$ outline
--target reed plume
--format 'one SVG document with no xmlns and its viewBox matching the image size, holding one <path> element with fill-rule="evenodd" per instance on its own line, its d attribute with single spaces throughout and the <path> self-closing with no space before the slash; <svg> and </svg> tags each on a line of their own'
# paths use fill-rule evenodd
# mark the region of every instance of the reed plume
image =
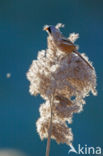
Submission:
<svg viewBox="0 0 103 156">
<path fill-rule="evenodd" d="M 36 121 L 37 131 L 42 141 L 45 138 L 49 138 L 47 150 L 47 154 L 45 155 L 49 155 L 50 142 L 50 138 L 55 139 L 57 143 L 66 143 L 67 145 L 71 145 L 73 140 L 73 134 L 71 128 L 68 127 L 67 122 L 72 124 L 72 118 L 74 113 L 78 113 L 82 111 L 83 110 L 83 106 L 85 103 L 84 97 L 88 96 L 91 91 L 93 95 L 97 95 L 96 88 L 96 75 L 95 70 L 91 62 L 90 62 L 85 54 L 81 54 L 88 62 L 93 68 L 93 70 L 77 55 L 73 53 L 67 54 L 64 53 L 56 48 L 53 42 L 49 36 L 47 39 L 47 44 L 48 46 L 46 50 L 42 50 L 38 52 L 37 60 L 33 60 L 32 64 L 29 69 L 27 73 L 27 77 L 30 82 L 30 85 L 29 90 L 30 94 L 35 96 L 40 93 L 41 97 L 45 100 L 45 103 L 41 104 L 39 110 L 40 114 L 40 118 Z M 69 39 L 73 42 L 77 41 L 76 40 L 79 36 L 79 34 L 72 33 L 71 35 L 70 33 Z M 63 24 L 58 24 L 56 27 L 59 29 L 62 25 Z"/>
</svg>

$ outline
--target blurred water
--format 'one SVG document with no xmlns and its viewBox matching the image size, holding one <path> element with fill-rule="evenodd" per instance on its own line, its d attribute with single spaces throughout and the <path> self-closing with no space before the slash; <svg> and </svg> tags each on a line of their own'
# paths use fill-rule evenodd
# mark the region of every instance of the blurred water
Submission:
<svg viewBox="0 0 103 156">
<path fill-rule="evenodd" d="M 102 114 L 103 106 L 103 68 L 102 70 L 103 63 L 102 58 L 103 60 L 103 46 L 102 42 L 103 34 L 103 1 L 93 0 L 94 1 L 86 0 L 87 1 L 79 0 L 63 0 L 42 1 L 40 0 L 36 1 L 30 0 L 12 0 L 6 1 L 0 0 L 0 149 L 9 148 L 17 149 L 25 153 L 30 156 L 36 155 L 41 156 L 45 155 L 46 140 L 41 142 L 39 137 L 36 131 L 35 123 L 39 116 L 38 110 L 39 106 L 42 102 L 41 96 L 34 97 L 30 96 L 28 91 L 29 83 L 26 79 L 26 73 L 33 59 L 35 59 L 37 55 L 37 51 L 46 48 L 46 33 L 42 31 L 43 24 L 55 24 L 61 22 L 65 24 L 65 28 L 63 32 L 67 37 L 69 33 L 74 32 L 80 33 L 80 38 L 77 42 L 80 46 L 80 52 L 85 52 L 93 62 L 96 69 L 98 81 L 98 96 L 96 97 L 91 96 L 87 98 L 87 104 L 84 108 L 84 112 L 81 113 L 74 116 L 74 120 L 71 126 L 73 131 L 74 137 L 74 143 L 75 148 L 79 143 L 83 145 L 88 144 L 88 146 L 103 146 L 103 112 Z M 51 155 L 67 156 L 69 148 L 65 145 L 58 145 L 52 140 L 51 149 Z M 7 80 L 6 76 L 7 73 L 11 73 L 11 77 Z"/>
</svg>

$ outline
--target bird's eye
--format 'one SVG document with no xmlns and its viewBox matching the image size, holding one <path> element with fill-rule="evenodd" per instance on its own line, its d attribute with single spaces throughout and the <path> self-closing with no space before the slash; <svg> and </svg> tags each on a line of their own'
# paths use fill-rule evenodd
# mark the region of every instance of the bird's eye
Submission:
<svg viewBox="0 0 103 156">
<path fill-rule="evenodd" d="M 49 26 L 48 30 L 51 34 L 51 28 Z"/>
</svg>

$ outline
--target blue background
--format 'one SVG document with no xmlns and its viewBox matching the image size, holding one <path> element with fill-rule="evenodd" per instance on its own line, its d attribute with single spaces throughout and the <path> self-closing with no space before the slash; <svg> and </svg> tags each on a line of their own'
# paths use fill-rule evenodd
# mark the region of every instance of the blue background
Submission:
<svg viewBox="0 0 103 156">
<path fill-rule="evenodd" d="M 26 73 L 33 59 L 36 59 L 37 54 L 38 50 L 45 49 L 46 47 L 46 40 L 47 34 L 44 32 L 42 30 L 43 25 L 48 24 L 56 25 L 59 21 L 65 24 L 65 29 L 62 29 L 65 36 L 72 32 L 80 33 L 80 37 L 77 42 L 80 46 L 80 52 L 86 52 L 87 55 L 94 64 L 97 74 L 98 84 L 97 88 L 98 92 L 98 97 L 91 96 L 86 99 L 87 103 L 84 107 L 84 111 L 79 114 L 74 115 L 73 122 L 71 126 L 74 135 L 74 139 L 73 144 L 76 149 L 78 144 L 80 144 L 83 146 L 86 144 L 89 146 L 103 146 L 103 1 L 101 0 L 44 0 L 36 0 L 38 1 L 30 0 L 0 0 L 0 150 L 8 148 L 9 149 L 16 149 L 25 153 L 29 156 L 45 156 L 46 140 L 41 141 L 36 131 L 35 123 L 39 116 L 39 107 L 43 100 L 39 96 L 35 97 L 31 96 L 28 91 L 29 89 L 29 83 L 26 77 Z M 51 143 L 51 152 L 50 150 L 52 156 L 67 156 L 68 154 L 69 147 L 62 144 L 58 146 L 54 140 Z M 5 74 L 9 72 L 12 74 L 11 78 L 7 79 Z"/>
</svg>

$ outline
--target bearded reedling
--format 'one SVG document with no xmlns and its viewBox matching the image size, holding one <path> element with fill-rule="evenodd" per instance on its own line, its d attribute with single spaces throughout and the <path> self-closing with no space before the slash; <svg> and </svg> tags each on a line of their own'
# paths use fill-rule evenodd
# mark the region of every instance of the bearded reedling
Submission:
<svg viewBox="0 0 103 156">
<path fill-rule="evenodd" d="M 82 56 L 77 50 L 76 46 L 68 39 L 63 36 L 59 29 L 58 29 L 54 26 L 50 25 L 52 26 L 45 26 L 44 28 L 45 32 L 46 30 L 47 32 L 51 38 L 57 49 L 62 50 L 60 51 L 64 52 L 68 54 L 73 52 L 74 53 L 78 55 L 93 71 L 93 68 Z"/>
</svg>

